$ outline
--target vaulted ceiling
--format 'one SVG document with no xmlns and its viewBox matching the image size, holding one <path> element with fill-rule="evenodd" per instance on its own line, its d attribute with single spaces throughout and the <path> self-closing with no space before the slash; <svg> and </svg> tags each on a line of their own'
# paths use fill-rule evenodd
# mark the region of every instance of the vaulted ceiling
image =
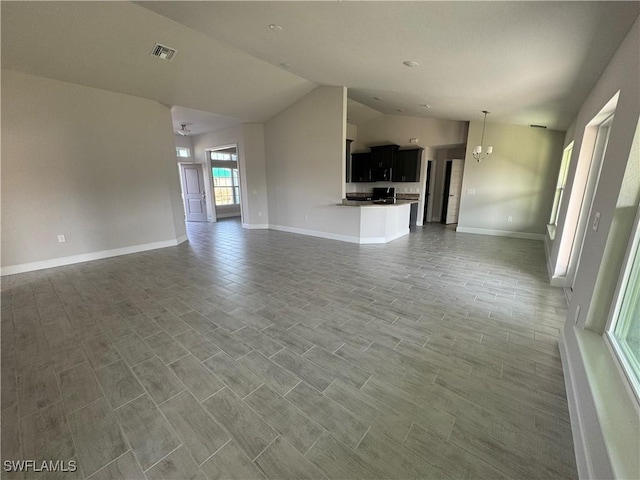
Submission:
<svg viewBox="0 0 640 480">
<path fill-rule="evenodd" d="M 523 125 L 538 124 L 561 130 L 566 129 L 640 11 L 639 2 L 463 2 L 333 2 L 209 1 L 119 2 L 2 2 L 2 67 L 158 100 L 168 105 L 214 113 L 226 124 L 236 121 L 264 121 L 318 85 L 347 85 L 350 98 L 379 112 L 458 120 L 478 120 L 483 109 L 491 111 L 490 121 Z M 174 60 L 168 63 L 148 55 L 156 41 L 178 49 Z M 420 64 L 412 68 L 402 64 L 408 60 Z"/>
</svg>

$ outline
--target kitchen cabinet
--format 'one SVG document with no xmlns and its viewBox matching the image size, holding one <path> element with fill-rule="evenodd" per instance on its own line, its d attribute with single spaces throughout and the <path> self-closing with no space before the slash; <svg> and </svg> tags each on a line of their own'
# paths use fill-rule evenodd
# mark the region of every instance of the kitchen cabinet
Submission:
<svg viewBox="0 0 640 480">
<path fill-rule="evenodd" d="M 348 184 L 351 180 L 351 145 L 353 141 L 353 140 L 348 139 L 346 140 L 345 149 L 345 155 L 346 159 L 345 163 L 346 167 L 345 174 L 345 180 Z"/>
<path fill-rule="evenodd" d="M 394 182 L 420 182 L 420 171 L 422 152 L 422 148 L 414 149 L 398 150 L 394 152 L 392 174 L 391 180 Z"/>
<path fill-rule="evenodd" d="M 365 152 L 363 153 L 355 153 L 351 154 L 351 182 L 369 182 L 373 181 L 372 178 L 371 152 Z"/>
<path fill-rule="evenodd" d="M 394 157 L 395 154 L 399 147 L 398 145 L 384 145 L 371 147 L 372 181 L 391 181 Z"/>
<path fill-rule="evenodd" d="M 351 154 L 350 178 L 351 182 L 375 182 L 379 181 L 406 182 L 420 182 L 420 169 L 422 157 L 422 148 L 406 149 L 400 150 L 397 144 L 370 147 L 370 152 Z"/>
</svg>

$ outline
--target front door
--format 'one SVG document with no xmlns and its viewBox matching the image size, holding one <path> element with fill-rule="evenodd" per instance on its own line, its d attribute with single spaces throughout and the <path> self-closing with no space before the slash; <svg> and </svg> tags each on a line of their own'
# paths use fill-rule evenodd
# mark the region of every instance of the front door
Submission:
<svg viewBox="0 0 640 480">
<path fill-rule="evenodd" d="M 204 185 L 203 171 L 201 165 L 194 164 L 190 165 L 186 164 L 181 164 L 182 176 L 182 186 L 186 220 L 203 222 L 207 222 L 206 195 Z"/>
</svg>

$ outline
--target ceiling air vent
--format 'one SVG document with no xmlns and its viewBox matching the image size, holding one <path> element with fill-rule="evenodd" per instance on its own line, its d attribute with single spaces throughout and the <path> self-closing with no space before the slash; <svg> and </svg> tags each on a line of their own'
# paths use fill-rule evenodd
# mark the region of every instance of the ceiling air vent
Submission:
<svg viewBox="0 0 640 480">
<path fill-rule="evenodd" d="M 151 53 L 151 55 L 159 58 L 164 60 L 171 61 L 175 54 L 176 50 L 170 47 L 157 43 L 156 44 Z"/>
</svg>

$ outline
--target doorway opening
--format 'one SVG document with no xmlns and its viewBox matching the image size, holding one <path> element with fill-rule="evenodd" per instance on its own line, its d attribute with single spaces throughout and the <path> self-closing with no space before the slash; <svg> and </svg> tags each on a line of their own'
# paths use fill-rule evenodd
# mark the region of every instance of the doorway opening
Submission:
<svg viewBox="0 0 640 480">
<path fill-rule="evenodd" d="M 240 178 L 238 160 L 238 149 L 237 145 L 228 145 L 207 149 L 206 152 L 209 166 L 210 178 L 212 189 L 212 201 L 216 219 L 236 217 L 242 217 L 241 197 Z"/>
<path fill-rule="evenodd" d="M 460 200 L 464 167 L 464 160 L 456 159 L 452 160 L 446 160 L 441 217 L 441 223 L 446 224 L 457 224 L 460 205 Z"/>
<path fill-rule="evenodd" d="M 423 226 L 427 223 L 432 221 L 432 217 L 433 203 L 431 200 L 431 192 L 433 191 L 433 187 L 432 183 L 435 178 L 435 174 L 434 176 L 432 170 L 433 160 L 427 160 L 427 169 L 425 190 L 424 199 Z"/>
</svg>

